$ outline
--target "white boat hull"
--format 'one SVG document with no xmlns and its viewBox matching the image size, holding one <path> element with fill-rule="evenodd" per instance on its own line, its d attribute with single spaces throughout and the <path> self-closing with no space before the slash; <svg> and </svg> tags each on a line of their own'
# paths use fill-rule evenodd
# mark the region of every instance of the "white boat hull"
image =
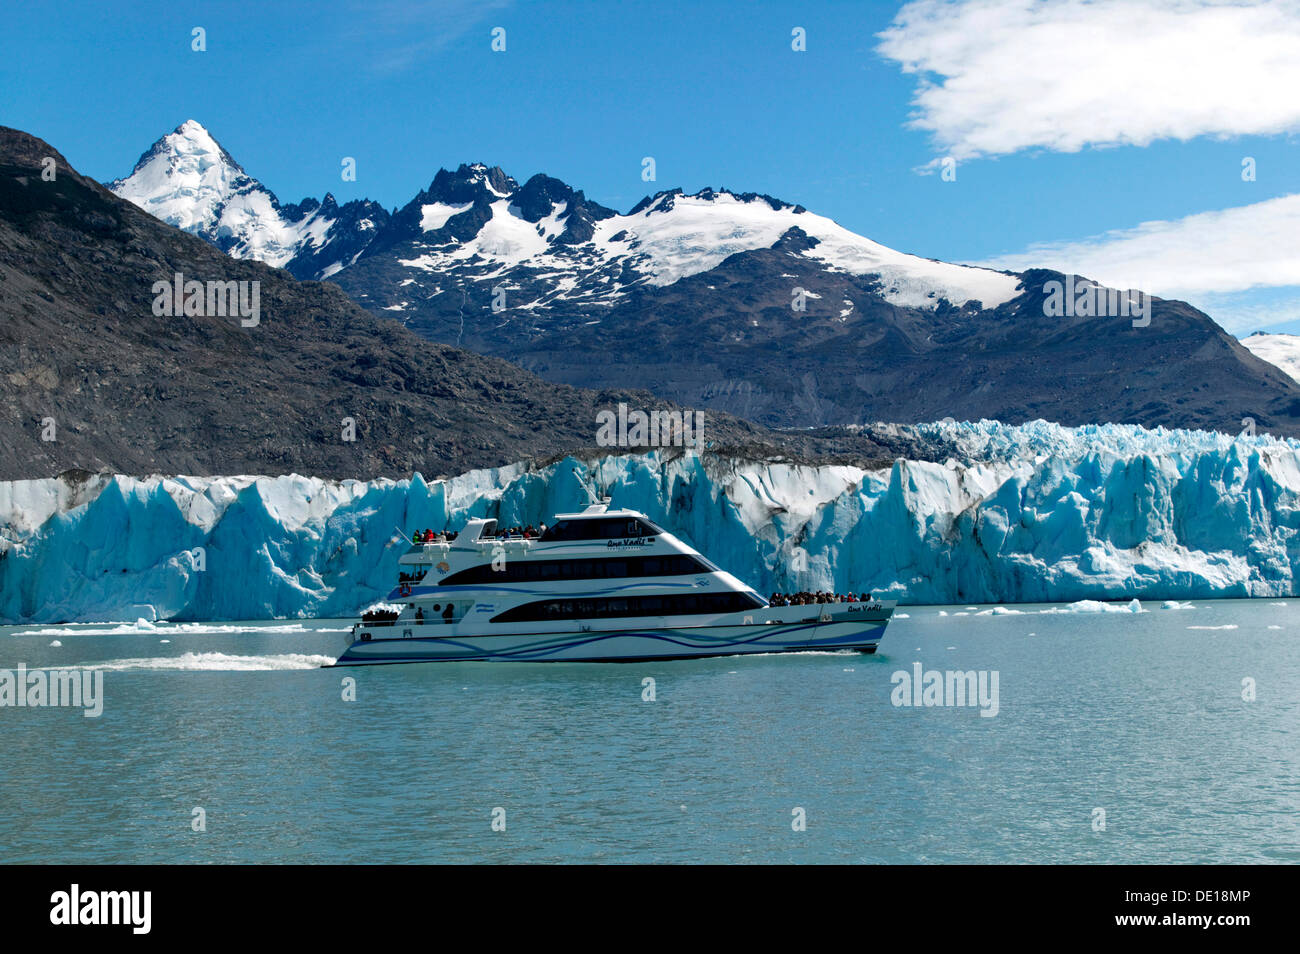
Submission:
<svg viewBox="0 0 1300 954">
<path fill-rule="evenodd" d="M 343 666 L 440 661 L 562 661 L 573 662 L 658 660 L 748 654 L 850 649 L 872 654 L 888 623 L 888 611 L 873 618 L 846 619 L 841 615 L 827 620 L 755 624 L 712 625 L 671 628 L 661 626 L 563 632 L 472 635 L 448 633 L 450 627 L 434 624 L 376 627 L 359 624 L 355 631 L 356 639 L 334 665 Z"/>
</svg>

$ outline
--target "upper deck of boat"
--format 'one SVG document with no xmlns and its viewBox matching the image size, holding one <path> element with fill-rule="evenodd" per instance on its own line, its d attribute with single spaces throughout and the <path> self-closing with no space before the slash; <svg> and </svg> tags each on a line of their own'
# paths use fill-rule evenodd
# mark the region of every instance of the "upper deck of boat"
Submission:
<svg viewBox="0 0 1300 954">
<path fill-rule="evenodd" d="M 665 531 L 650 521 L 645 514 L 629 509 L 609 510 L 605 504 L 594 504 L 581 512 L 556 514 L 554 523 L 540 533 L 498 532 L 496 518 L 476 518 L 469 521 L 463 530 L 450 539 L 443 532 L 427 540 L 415 540 L 404 556 L 415 556 L 446 553 L 452 550 L 473 551 L 492 547 L 499 544 L 515 544 L 527 549 L 539 544 L 607 540 L 642 540 L 663 535 Z"/>
</svg>

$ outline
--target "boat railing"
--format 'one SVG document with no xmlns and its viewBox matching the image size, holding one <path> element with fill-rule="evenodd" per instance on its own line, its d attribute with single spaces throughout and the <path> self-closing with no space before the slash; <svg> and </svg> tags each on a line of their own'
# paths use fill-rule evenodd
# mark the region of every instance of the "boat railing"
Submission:
<svg viewBox="0 0 1300 954">
<path fill-rule="evenodd" d="M 480 537 L 476 542 L 480 549 L 490 548 L 500 545 L 517 545 L 526 550 L 536 542 L 537 537 L 526 537 L 521 535 L 499 536 L 490 536 Z"/>
<path fill-rule="evenodd" d="M 368 628 L 402 627 L 440 625 L 449 625 L 462 621 L 466 614 L 454 615 L 449 621 L 438 614 L 431 613 L 428 617 L 418 620 L 412 618 L 389 620 L 372 621 L 361 624 Z"/>
<path fill-rule="evenodd" d="M 435 548 L 441 550 L 445 555 L 450 549 L 452 542 L 444 540 L 440 541 L 436 540 L 412 543 L 405 554 L 422 553 Z"/>
<path fill-rule="evenodd" d="M 520 546 L 526 549 L 538 541 L 536 536 L 527 537 L 520 535 L 501 536 L 492 535 L 480 537 L 472 542 L 480 549 L 490 548 L 499 545 L 507 545 Z M 416 554 L 428 552 L 432 549 L 440 550 L 444 555 L 448 553 L 453 543 L 463 544 L 469 541 L 461 541 L 433 540 L 413 543 L 404 553 L 409 554 Z"/>
</svg>

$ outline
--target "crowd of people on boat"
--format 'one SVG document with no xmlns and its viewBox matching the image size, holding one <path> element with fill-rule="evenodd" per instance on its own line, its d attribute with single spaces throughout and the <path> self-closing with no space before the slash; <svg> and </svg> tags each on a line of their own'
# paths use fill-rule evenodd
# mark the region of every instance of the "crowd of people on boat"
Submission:
<svg viewBox="0 0 1300 954">
<path fill-rule="evenodd" d="M 498 530 L 497 540 L 520 539 L 531 540 L 539 537 L 546 531 L 547 525 L 542 522 L 537 528 L 530 524 L 524 527 L 516 526 Z"/>
<path fill-rule="evenodd" d="M 774 592 L 769 599 L 769 605 L 774 606 L 808 605 L 815 604 L 842 603 L 873 602 L 871 592 L 864 592 L 858 595 L 851 592 L 845 593 L 832 593 L 825 591 L 810 592 L 803 591 L 796 593 L 784 593 Z"/>
<path fill-rule="evenodd" d="M 412 535 L 412 543 L 416 545 L 424 543 L 444 543 L 452 541 L 456 539 L 458 532 L 454 531 L 449 532 L 445 531 L 440 531 L 436 533 L 430 529 L 414 531 Z"/>
<path fill-rule="evenodd" d="M 530 540 L 536 539 L 546 532 L 547 526 L 544 522 L 535 527 L 530 524 L 526 526 L 515 526 L 498 530 L 495 536 L 499 540 L 519 539 Z M 447 543 L 455 540 L 458 535 L 458 531 L 440 531 L 436 532 L 431 529 L 415 530 L 412 534 L 412 544 L 417 545 L 429 543 Z"/>
</svg>

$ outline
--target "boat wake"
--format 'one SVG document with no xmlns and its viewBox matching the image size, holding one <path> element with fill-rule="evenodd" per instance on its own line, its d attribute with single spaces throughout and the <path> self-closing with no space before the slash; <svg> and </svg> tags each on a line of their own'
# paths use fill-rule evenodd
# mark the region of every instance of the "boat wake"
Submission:
<svg viewBox="0 0 1300 954">
<path fill-rule="evenodd" d="M 164 657 L 118 659 L 64 668 L 113 671 L 147 670 L 196 671 L 267 671 L 308 670 L 333 665 L 335 657 L 319 654 L 302 654 L 296 653 L 260 656 L 234 655 L 216 652 L 188 652 L 178 656 Z"/>
<path fill-rule="evenodd" d="M 153 623 L 140 618 L 135 623 L 107 624 L 78 624 L 59 627 L 17 631 L 11 634 L 15 636 L 103 636 L 126 635 L 215 635 L 248 633 L 259 634 L 307 634 L 348 632 L 348 628 L 311 628 L 299 623 L 290 623 L 266 626 L 258 625 L 232 625 L 201 622 L 187 623 Z"/>
</svg>

